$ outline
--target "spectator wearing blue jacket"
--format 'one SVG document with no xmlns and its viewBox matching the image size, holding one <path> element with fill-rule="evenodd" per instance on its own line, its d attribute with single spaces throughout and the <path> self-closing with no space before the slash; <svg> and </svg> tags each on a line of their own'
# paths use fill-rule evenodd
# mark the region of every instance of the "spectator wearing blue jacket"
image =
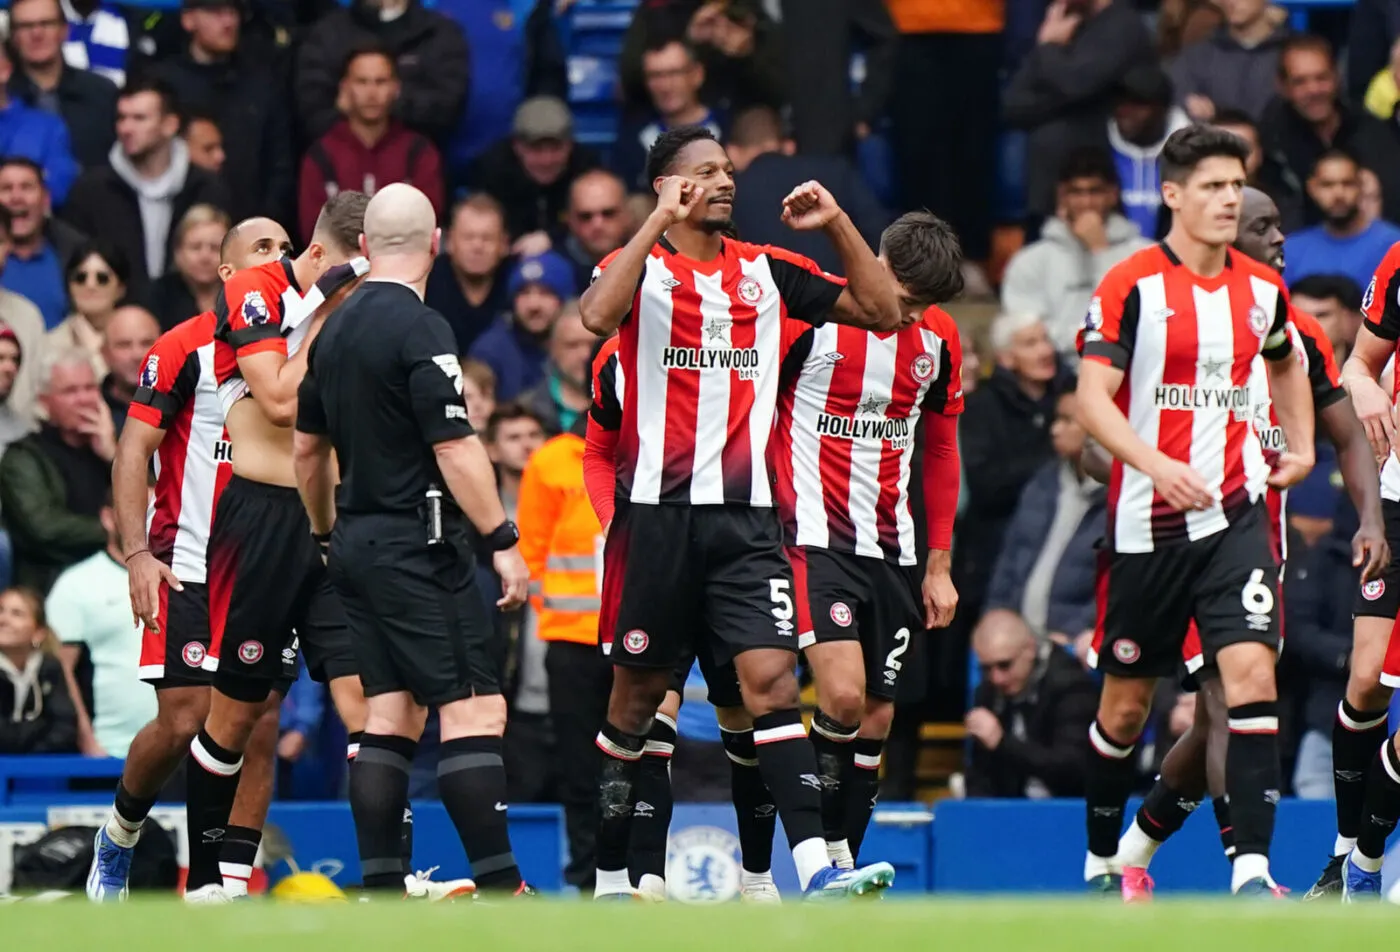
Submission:
<svg viewBox="0 0 1400 952">
<path fill-rule="evenodd" d="M 1095 543 L 1103 532 L 1107 490 L 1084 474 L 1080 462 L 1086 434 L 1076 419 L 1076 396 L 1072 390 L 1059 395 L 1050 434 L 1057 458 L 1046 463 L 1025 486 L 1005 534 L 988 589 L 986 608 L 1016 611 L 1035 633 L 1067 644 L 1093 627 L 1095 614 Z"/>
<path fill-rule="evenodd" d="M 1360 167 L 1351 155 L 1336 149 L 1325 152 L 1317 161 L 1306 184 L 1307 197 L 1322 211 L 1322 223 L 1289 234 L 1284 243 L 1285 281 L 1291 286 L 1302 278 L 1319 274 L 1343 274 L 1364 289 L 1390 246 L 1400 239 L 1400 227 L 1382 219 L 1370 220 L 1362 213 Z"/>
<path fill-rule="evenodd" d="M 1151 239 L 1156 233 L 1158 213 L 1161 205 L 1159 163 L 1161 150 L 1169 134 L 1191 123 L 1183 109 L 1173 105 L 1173 87 L 1167 74 L 1154 63 L 1144 63 L 1131 68 L 1121 81 L 1107 129 L 1107 137 L 1117 170 L 1124 214 L 1137 225 L 1143 235 Z"/>
<path fill-rule="evenodd" d="M 512 400 L 544 379 L 548 358 L 546 346 L 551 330 L 562 309 L 563 302 L 577 294 L 571 263 L 558 253 L 550 251 L 536 256 L 522 258 L 512 270 L 507 283 L 507 296 L 511 302 L 512 312 L 501 318 L 474 341 L 469 356 L 488 365 L 496 375 L 496 399 L 501 402 Z"/>
<path fill-rule="evenodd" d="M 27 106 L 19 99 L 10 95 L 6 88 L 14 70 L 8 54 L 0 43 L 0 156 L 29 158 L 42 167 L 47 187 L 55 205 L 61 206 L 80 171 L 71 149 L 69 134 L 63 120 L 54 114 Z"/>
<path fill-rule="evenodd" d="M 700 99 L 700 91 L 705 81 L 705 70 L 696 51 L 682 39 L 666 39 L 643 52 L 642 64 L 647 93 L 652 107 L 649 113 L 625 119 L 621 122 L 612 156 L 612 169 L 631 190 L 649 193 L 652 188 L 645 175 L 646 157 L 653 143 L 666 131 L 684 126 L 703 125 L 718 138 L 723 138 L 724 130 L 719 117 Z"/>
</svg>

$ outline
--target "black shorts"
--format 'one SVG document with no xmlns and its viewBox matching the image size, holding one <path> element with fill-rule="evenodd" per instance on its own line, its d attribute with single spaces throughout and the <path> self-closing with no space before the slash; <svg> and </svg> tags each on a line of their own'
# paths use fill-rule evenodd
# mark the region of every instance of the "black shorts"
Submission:
<svg viewBox="0 0 1400 952">
<path fill-rule="evenodd" d="M 894 701 L 904 658 L 914 636 L 924 630 L 917 594 L 916 567 L 895 565 L 885 560 L 832 551 L 815 547 L 791 547 L 786 551 L 793 568 L 798 618 L 798 647 L 805 649 L 814 644 L 841 641 L 858 641 L 863 652 L 867 695 Z"/>
<path fill-rule="evenodd" d="M 796 622 L 791 569 L 782 551 L 780 527 L 774 510 L 734 505 L 699 506 L 618 504 L 605 547 L 603 610 L 600 616 L 600 647 L 615 665 L 673 669 L 689 654 L 709 644 L 715 665 L 729 664 L 738 653 L 759 647 L 796 651 Z"/>
<path fill-rule="evenodd" d="M 706 684 L 708 703 L 717 708 L 742 708 L 744 705 L 736 668 L 732 661 L 722 664 L 715 662 L 712 651 L 708 650 L 709 645 L 701 645 L 699 650 L 685 654 L 674 670 L 670 687 L 684 698 L 686 682 L 693 664 L 698 660 L 701 674 Z"/>
<path fill-rule="evenodd" d="M 1379 578 L 1358 586 L 1353 609 L 1354 616 L 1393 619 L 1400 613 L 1400 502 L 1383 499 L 1381 503 L 1385 526 L 1386 539 L 1390 546 L 1391 560 Z"/>
<path fill-rule="evenodd" d="M 1193 618 L 1199 631 L 1204 665 L 1211 666 L 1219 649 L 1234 643 L 1261 643 L 1278 650 L 1281 607 L 1278 595 L 1278 566 L 1270 540 L 1265 508 L 1262 503 L 1248 510 L 1226 529 L 1202 540 L 1170 545 L 1149 553 L 1104 553 L 1100 566 L 1098 617 L 1091 658 L 1097 670 L 1122 677 L 1149 678 L 1174 676 L 1181 670 L 1183 642 Z"/>
<path fill-rule="evenodd" d="M 203 667 L 211 639 L 210 603 L 207 584 L 184 582 L 179 590 L 170 589 L 166 582 L 160 585 L 158 622 L 161 628 L 159 633 L 143 628 L 139 676 L 157 691 L 169 688 L 208 687 L 212 680 L 212 672 Z M 299 673 L 295 659 L 285 660 L 273 689 L 283 697 Z"/>
<path fill-rule="evenodd" d="M 428 545 L 423 521 L 416 516 L 341 516 L 335 526 L 330 555 L 330 576 L 344 606 L 366 697 L 407 690 L 419 704 L 437 706 L 476 695 L 500 694 L 501 677 L 497 631 L 479 591 L 470 539 L 463 528 L 446 531 L 443 543 Z"/>
<path fill-rule="evenodd" d="M 214 685 L 231 698 L 255 700 L 261 685 L 281 678 L 285 663 L 295 666 L 298 644 L 304 653 L 311 677 L 322 682 L 358 673 L 342 607 L 329 584 L 318 546 L 311 537 L 309 520 L 296 490 L 254 482 L 234 475 L 221 496 L 214 517 L 209 546 L 209 581 L 212 639 L 203 665 L 214 673 Z"/>
</svg>

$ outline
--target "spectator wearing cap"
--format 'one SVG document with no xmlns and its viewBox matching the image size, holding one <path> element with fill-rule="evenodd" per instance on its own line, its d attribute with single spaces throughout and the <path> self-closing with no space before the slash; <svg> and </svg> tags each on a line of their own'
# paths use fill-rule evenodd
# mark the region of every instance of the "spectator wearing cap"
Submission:
<svg viewBox="0 0 1400 952">
<path fill-rule="evenodd" d="M 62 119 L 51 113 L 30 107 L 8 91 L 8 84 L 14 72 L 7 46 L 0 43 L 0 156 L 18 156 L 32 159 L 43 169 L 45 180 L 56 203 L 62 204 L 79 173 L 79 167 L 72 153 L 68 131 Z"/>
<path fill-rule="evenodd" d="M 1177 100 L 1195 121 L 1213 121 L 1218 109 L 1239 109 L 1257 121 L 1276 93 L 1276 77 L 1280 52 L 1289 32 L 1284 11 L 1265 0 L 1232 0 L 1222 5 L 1225 21 L 1213 34 L 1184 48 L 1172 63 L 1171 72 Z"/>
<path fill-rule="evenodd" d="M 622 118 L 612 156 L 612 168 L 632 191 L 647 192 L 651 187 L 645 176 L 646 157 L 652 145 L 661 134 L 677 127 L 699 125 L 706 127 L 718 138 L 723 139 L 724 129 L 718 115 L 700 99 L 700 92 L 705 80 L 705 70 L 694 48 L 682 39 L 667 38 L 655 42 L 642 53 L 643 72 L 650 108 L 639 115 Z"/>
<path fill-rule="evenodd" d="M 229 192 L 226 210 L 235 221 L 258 215 L 283 220 L 293 212 L 296 168 L 293 147 L 293 113 L 289 100 L 289 81 L 286 58 L 270 44 L 255 35 L 244 35 L 242 0 L 183 0 L 179 19 L 188 41 L 136 75 L 157 78 L 173 92 L 179 112 L 201 113 L 216 120 L 227 157 L 221 174 Z"/>
<path fill-rule="evenodd" d="M 1062 353 L 1073 353 L 1076 333 L 1082 328 L 1093 292 L 1109 269 L 1149 243 L 1134 223 L 1118 212 L 1119 194 L 1117 171 L 1106 149 L 1088 148 L 1069 154 L 1059 173 L 1056 215 L 1045 222 L 1038 240 L 1022 247 L 1010 260 L 1002 283 L 1002 306 L 1006 312 L 1042 315 L 1054 347 Z"/>
<path fill-rule="evenodd" d="M 13 329 L 0 323 L 0 455 L 11 444 L 33 431 L 35 423 L 31 414 L 17 412 L 11 400 L 23 361 L 23 351 L 18 338 Z"/>
<path fill-rule="evenodd" d="M 797 154 L 793 142 L 785 138 L 781 118 L 776 111 L 763 105 L 745 110 L 735 118 L 726 147 L 736 170 L 735 182 L 745 199 L 734 209 L 734 222 L 737 232 L 748 242 L 777 244 L 815 260 L 823 270 L 843 276 L 841 261 L 832 244 L 815 232 L 794 232 L 781 223 L 782 201 L 797 186 L 812 179 L 828 188 L 871 247 L 878 247 L 881 234 L 892 219 L 845 156 Z"/>
<path fill-rule="evenodd" d="M 86 240 L 86 236 L 51 213 L 51 199 L 43 180 L 43 170 L 31 160 L 22 158 L 0 158 L 0 203 L 10 214 L 10 251 L 0 276 L 0 284 L 31 302 L 38 308 L 48 329 L 56 327 L 67 316 L 69 304 L 64 271 L 68 259 Z"/>
<path fill-rule="evenodd" d="M 323 204 L 342 190 L 358 190 L 372 196 L 384 183 L 407 182 L 426 194 L 440 218 L 443 210 L 443 174 L 440 153 L 430 140 L 393 117 L 393 108 L 401 89 L 394 60 L 385 48 L 376 44 L 357 48 L 346 58 L 337 101 L 344 116 L 310 147 L 301 164 L 298 215 L 303 240 L 308 240 Z"/>
<path fill-rule="evenodd" d="M 470 187 L 493 196 L 503 206 L 514 253 L 527 255 L 538 254 L 549 247 L 563 220 L 572 182 L 584 172 L 599 166 L 596 155 L 574 142 L 572 116 L 564 102 L 554 97 L 540 96 L 526 100 L 515 112 L 511 137 L 492 145 L 467 172 Z"/>
<path fill-rule="evenodd" d="M 476 339 L 502 315 L 510 310 L 510 299 L 507 294 L 507 276 L 504 266 L 509 250 L 502 209 L 490 195 L 476 194 L 463 199 L 454 206 L 442 240 L 442 250 L 428 277 L 424 299 L 428 306 L 442 314 L 453 331 L 460 355 L 468 353 Z"/>
<path fill-rule="evenodd" d="M 43 317 L 35 306 L 23 296 L 0 286 L 0 324 L 16 337 L 24 360 L 5 399 L 6 406 L 19 417 L 33 419 L 38 384 L 37 369 L 47 350 L 47 333 Z M 3 271 L 8 265 L 12 240 L 11 214 L 0 202 L 0 284 L 3 284 Z"/>
<path fill-rule="evenodd" d="M 1360 286 L 1368 285 L 1376 268 L 1391 246 L 1400 239 L 1400 228 L 1384 219 L 1368 221 L 1360 209 L 1360 170 L 1355 160 L 1344 151 L 1328 151 L 1318 160 L 1306 185 L 1309 200 L 1322 212 L 1322 223 L 1289 234 L 1284 243 L 1285 281 L 1290 285 L 1305 277 L 1318 274 L 1343 274 Z"/>
<path fill-rule="evenodd" d="M 1182 108 L 1173 105 L 1171 81 L 1164 71 L 1154 64 L 1142 64 L 1129 70 L 1123 79 L 1107 125 L 1108 140 L 1116 168 L 1124 212 L 1146 238 L 1156 237 L 1158 213 L 1161 203 L 1158 158 L 1167 136 L 1191 123 Z"/>
<path fill-rule="evenodd" d="M 1034 218 L 1055 213 L 1057 171 L 1068 153 L 1081 146 L 1102 142 L 1104 122 L 1109 117 L 1120 82 L 1134 64 L 1155 61 L 1152 41 L 1134 4 L 1128 0 L 1090 0 L 1081 4 L 1051 3 L 1037 35 L 1037 42 L 1003 90 L 1003 117 L 1008 125 L 1029 131 L 1028 154 L 1035 158 L 1029 165 L 1027 184 L 1027 207 Z"/>
<path fill-rule="evenodd" d="M 325 134 L 340 118 L 338 103 L 344 66 L 350 52 L 368 43 L 380 43 L 394 58 L 401 87 L 394 114 L 406 125 L 440 145 L 445 143 L 461 118 L 467 95 L 469 72 L 469 51 L 462 29 L 448 17 L 427 8 L 418 0 L 355 0 L 347 6 L 334 8 L 307 31 L 298 55 L 295 86 L 296 102 L 303 127 L 313 139 Z"/>
<path fill-rule="evenodd" d="M 1284 44 L 1279 59 L 1279 97 L 1267 109 L 1259 127 L 1265 160 L 1261 173 L 1261 186 L 1277 199 L 1301 203 L 1303 224 L 1311 225 L 1323 220 L 1322 211 L 1306 195 L 1305 184 L 1323 153 L 1335 148 L 1346 152 L 1379 177 L 1385 217 L 1393 221 L 1400 220 L 1400 140 L 1393 131 L 1395 125 L 1382 122 L 1359 107 L 1345 102 L 1340 95 L 1340 82 L 1331 45 L 1322 37 L 1305 34 L 1291 36 Z"/>
<path fill-rule="evenodd" d="M 72 153 L 79 165 L 85 168 L 103 163 L 115 137 L 116 84 L 109 78 L 89 70 L 72 67 L 64 62 L 63 51 L 71 30 L 58 0 L 14 0 L 10 6 L 10 39 L 16 59 L 15 68 L 8 84 L 10 94 L 32 108 L 47 112 L 62 119 L 69 133 Z"/>
<path fill-rule="evenodd" d="M 469 356 L 487 364 L 496 375 L 496 400 L 502 402 L 514 400 L 519 394 L 543 381 L 549 357 L 546 347 L 552 329 L 561 312 L 564 302 L 575 295 L 572 270 L 567 260 L 554 251 L 520 260 L 511 272 L 507 287 L 512 310 L 476 339 Z"/>
</svg>

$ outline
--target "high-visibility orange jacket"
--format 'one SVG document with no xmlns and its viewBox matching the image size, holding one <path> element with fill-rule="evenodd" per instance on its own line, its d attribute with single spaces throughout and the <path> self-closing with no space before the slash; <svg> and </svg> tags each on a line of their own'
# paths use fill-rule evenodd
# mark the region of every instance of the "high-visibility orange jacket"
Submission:
<svg viewBox="0 0 1400 952">
<path fill-rule="evenodd" d="M 542 639 L 597 644 L 600 603 L 597 560 L 602 529 L 585 489 L 583 466 L 585 439 L 566 433 L 548 441 L 534 453 L 522 476 L 517 505 L 517 522 L 520 534 L 519 547 L 531 576 L 531 606 L 538 620 L 538 636 Z"/>
</svg>

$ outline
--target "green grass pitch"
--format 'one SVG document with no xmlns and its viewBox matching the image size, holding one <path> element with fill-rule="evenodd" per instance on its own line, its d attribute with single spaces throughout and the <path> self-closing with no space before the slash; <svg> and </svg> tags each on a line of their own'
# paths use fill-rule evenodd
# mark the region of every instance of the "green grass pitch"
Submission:
<svg viewBox="0 0 1400 952">
<path fill-rule="evenodd" d="M 1149 907 L 1125 907 L 1104 901 L 1067 898 L 1014 900 L 938 899 L 811 905 L 792 901 L 781 907 L 600 904 L 564 900 L 428 905 L 396 901 L 308 906 L 256 901 L 221 907 L 187 907 L 172 901 L 136 901 L 120 906 L 90 906 L 79 898 L 52 904 L 21 903 L 0 907 L 0 948 L 29 950 L 106 949 L 146 952 L 359 952 L 435 952 L 441 950 L 485 952 L 614 952 L 636 949 L 646 952 L 851 952 L 907 950 L 962 952 L 1083 952 L 1088 949 L 1178 952 L 1270 952 L 1388 947 L 1400 929 L 1400 910 L 1393 906 L 1350 906 L 1230 900 L 1161 900 Z"/>
</svg>

